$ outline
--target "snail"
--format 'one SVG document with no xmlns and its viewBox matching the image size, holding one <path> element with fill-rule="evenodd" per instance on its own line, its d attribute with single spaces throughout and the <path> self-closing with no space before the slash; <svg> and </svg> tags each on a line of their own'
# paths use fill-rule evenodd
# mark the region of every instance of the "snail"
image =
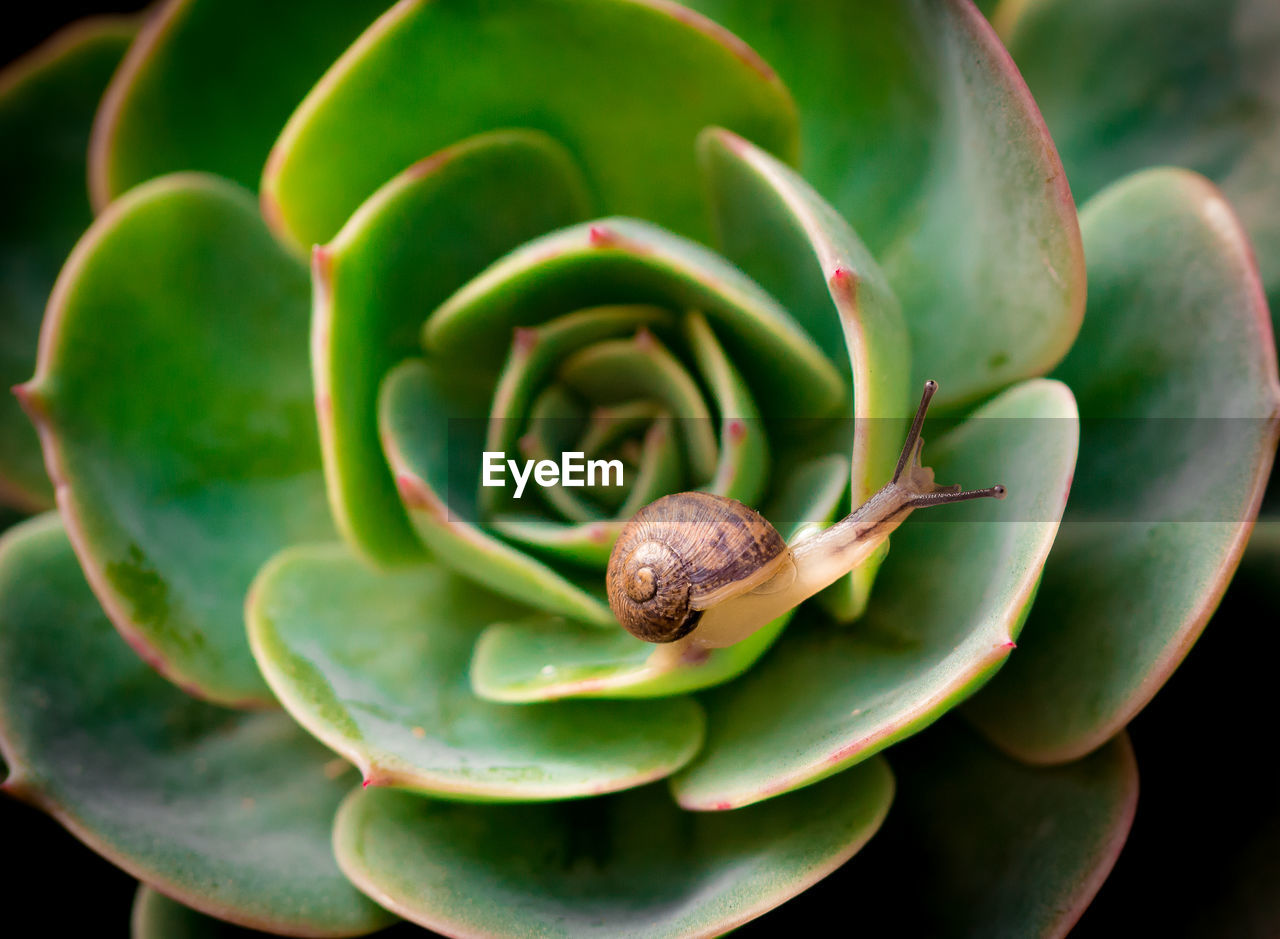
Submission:
<svg viewBox="0 0 1280 939">
<path fill-rule="evenodd" d="M 974 491 L 936 485 L 932 469 L 921 465 L 921 427 L 938 384 L 928 380 L 895 469 L 889 482 L 845 518 L 824 530 L 803 532 L 789 544 L 760 513 L 736 500 L 702 492 L 684 492 L 662 497 L 639 510 L 623 528 L 613 548 L 606 571 L 606 588 L 610 606 L 621 625 L 639 638 L 656 643 L 677 643 L 706 650 L 735 644 L 866 561 L 915 508 L 989 497 L 1003 499 L 1006 490 L 1001 484 Z"/>
</svg>

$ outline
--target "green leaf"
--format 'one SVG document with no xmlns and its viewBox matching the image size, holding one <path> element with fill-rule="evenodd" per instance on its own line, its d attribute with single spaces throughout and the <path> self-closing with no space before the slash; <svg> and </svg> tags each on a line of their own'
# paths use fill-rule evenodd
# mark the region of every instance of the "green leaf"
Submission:
<svg viewBox="0 0 1280 939">
<path fill-rule="evenodd" d="M 472 688 L 484 699 L 506 702 L 527 702 L 569 697 L 651 697 L 682 693 L 722 683 L 746 671 L 772 646 L 791 617 L 780 617 L 745 640 L 694 659 L 676 658 L 616 627 L 610 630 L 593 629 L 555 618 L 539 617 L 494 624 L 481 633 L 471 665 Z M 846 490 L 849 469 L 845 458 L 832 455 L 794 468 L 764 513 L 788 539 L 807 524 L 828 522 Z"/>
<path fill-rule="evenodd" d="M 489 526 L 498 534 L 512 542 L 527 547 L 554 560 L 564 560 L 582 567 L 602 569 L 606 565 L 614 543 L 624 523 L 615 519 L 566 523 L 530 517 L 504 516 L 493 519 Z M 674 434 L 668 430 L 666 438 L 668 449 L 675 451 Z M 547 492 L 562 492 L 561 486 Z M 667 488 L 664 493 L 674 490 Z"/>
<path fill-rule="evenodd" d="M 691 815 L 677 810 L 661 787 L 649 787 L 606 798 L 546 806 L 472 806 L 435 802 L 389 791 L 353 792 L 339 813 L 334 845 L 344 870 L 358 886 L 410 920 L 447 934 L 510 937 L 535 935 L 683 937 L 719 935 L 766 912 L 815 883 L 856 853 L 877 830 L 892 799 L 893 779 L 882 761 L 875 761 L 803 794 L 733 813 Z"/>
<path fill-rule="evenodd" d="M 191 699 L 153 672 L 115 633 L 88 587 L 59 519 L 50 513 L 11 529 L 0 541 L 0 750 L 11 771 L 2 788 L 46 811 L 97 852 L 142 881 L 203 912 L 252 927 L 298 935 L 358 935 L 385 925 L 391 918 L 355 891 L 338 871 L 329 845 L 333 814 L 354 775 L 283 715 L 233 712 Z"/>
<path fill-rule="evenodd" d="M 1080 339 L 1057 373 L 1077 393 L 1085 426 L 1072 501 L 1028 629 L 1028 639 L 1009 668 L 973 703 L 969 713 L 993 742 L 1024 760 L 1040 763 L 1074 759 L 1109 739 L 1144 707 L 1194 643 L 1234 572 L 1259 506 L 1275 452 L 1280 393 L 1269 318 L 1246 238 L 1225 200 L 1209 182 L 1187 171 L 1164 169 L 1136 174 L 1094 198 L 1083 213 L 1090 269 L 1090 310 Z"/>
<path fill-rule="evenodd" d="M 626 497 L 618 509 L 617 516 L 619 520 L 628 519 L 646 505 L 662 496 L 681 489 L 684 476 L 684 455 L 681 450 L 675 422 L 670 416 L 663 414 L 649 426 L 642 441 L 634 475 Z M 725 465 L 724 454 L 718 466 Z M 607 488 L 598 484 L 597 490 Z"/>
<path fill-rule="evenodd" d="M 1081 761 L 1049 768 L 1029 767 L 997 753 L 961 725 L 953 723 L 892 752 L 891 761 L 901 785 L 890 820 L 870 851 L 852 862 L 839 876 L 846 881 L 849 904 L 874 903 L 899 911 L 896 924 L 903 935 L 991 937 L 995 939 L 1066 935 L 1107 878 L 1129 833 L 1138 798 L 1138 776 L 1133 751 L 1124 733 Z"/>
<path fill-rule="evenodd" d="M 92 218 L 84 184 L 89 130 L 100 95 L 134 33 L 134 21 L 120 17 L 85 20 L 65 29 L 0 73 L 0 185 L 0 340 L 0 390 L 28 378 L 33 368 L 40 323 L 59 267 Z M 0 394 L 0 501 L 32 512 L 51 506 L 54 500 L 36 436 L 15 398 Z"/>
<path fill-rule="evenodd" d="M 585 404 L 570 393 L 556 374 L 568 359 L 605 340 L 672 323 L 671 313 L 650 306 L 608 306 L 568 313 L 538 326 L 518 327 L 494 394 L 484 446 L 485 452 L 516 453 L 527 459 L 547 459 L 558 463 L 563 452 L 577 452 L 592 460 L 612 433 L 621 437 L 648 424 L 641 463 L 635 469 L 626 503 L 643 498 L 635 508 L 679 488 L 684 469 L 675 429 L 658 404 L 641 399 L 626 403 L 620 415 L 599 404 L 587 422 L 559 416 L 563 412 L 580 414 Z M 524 505 L 540 497 L 567 522 L 553 521 L 524 512 L 508 490 L 480 486 L 480 513 L 499 534 L 544 554 L 591 567 L 603 568 L 623 522 L 606 518 L 603 506 L 565 486 L 540 487 Z M 698 388 L 685 388 L 694 408 L 702 408 Z M 595 495 L 612 488 L 596 484 L 581 490 Z M 631 516 L 621 499 L 614 505 L 620 517 Z M 687 385 L 688 380 L 677 365 L 672 365 Z"/>
<path fill-rule="evenodd" d="M 661 496 L 681 489 L 684 472 L 683 460 L 678 437 L 671 419 L 664 414 L 650 424 L 641 443 L 641 454 L 633 473 L 625 501 L 620 504 L 615 518 L 603 519 L 603 512 L 596 510 L 587 515 L 579 515 L 577 509 L 593 510 L 593 504 L 571 495 L 567 487 L 555 486 L 540 490 L 540 494 L 573 521 L 561 522 L 529 516 L 500 516 L 490 521 L 490 527 L 505 538 L 539 551 L 555 559 L 562 559 L 589 568 L 604 570 L 616 540 L 628 518 L 645 505 Z M 610 488 L 596 483 L 596 491 L 606 491 Z M 584 448 L 578 452 L 585 452 L 589 461 L 594 454 Z M 544 458 L 529 451 L 528 458 Z"/>
<path fill-rule="evenodd" d="M 684 365 L 650 332 L 642 329 L 632 338 L 602 341 L 568 356 L 561 364 L 559 378 L 563 385 L 594 404 L 614 405 L 639 398 L 656 401 L 678 419 L 683 448 L 694 483 L 699 489 L 710 481 L 717 469 L 718 449 L 709 409 L 700 388 Z"/>
<path fill-rule="evenodd" d="M 672 658 L 664 648 L 634 637 L 620 627 L 610 630 L 593 629 L 561 618 L 543 616 L 494 624 L 485 630 L 477 643 L 471 674 L 473 691 L 483 699 L 506 703 L 525 703 L 574 697 L 619 699 L 667 697 L 721 684 L 749 669 L 774 643 L 791 617 L 788 613 L 740 643 L 693 658 Z"/>
<path fill-rule="evenodd" d="M 1074 468 L 1078 430 L 1074 400 L 1064 385 L 1035 379 L 1004 392 L 924 454 L 940 480 L 971 485 L 1006 484 L 1009 498 L 929 509 L 898 529 L 868 614 L 853 628 L 820 623 L 809 606 L 770 655 L 739 680 L 706 695 L 708 742 L 696 760 L 672 780 L 680 804 L 691 809 L 728 808 L 749 804 L 824 778 L 925 727 L 983 684 L 1009 656 L 1056 532 Z"/>
<path fill-rule="evenodd" d="M 624 457 L 627 439 L 640 437 L 641 455 L 638 465 L 646 461 L 655 461 L 658 455 L 651 451 L 674 447 L 679 465 L 675 469 L 683 479 L 683 461 L 678 452 L 678 438 L 673 434 L 652 447 L 648 446 L 649 434 L 664 434 L 653 425 L 666 423 L 671 417 L 652 401 L 638 400 L 611 406 L 597 406 L 592 409 L 578 443 L 588 458 Z M 606 510 L 619 511 L 624 502 L 640 506 L 648 503 L 639 500 L 639 490 L 645 486 L 657 487 L 660 481 L 656 478 L 645 479 L 644 484 L 624 488 L 598 484 L 585 488 L 592 500 Z M 674 481 L 670 487 L 656 493 L 653 497 L 677 490 L 680 483 Z"/>
<path fill-rule="evenodd" d="M 517 442 L 519 455 L 528 460 L 550 460 L 559 463 L 561 453 L 575 449 L 577 436 L 585 433 L 589 418 L 586 403 L 560 384 L 554 383 L 544 387 L 530 406 L 526 431 Z M 535 486 L 535 499 L 541 499 L 547 509 L 570 521 L 582 523 L 599 521 L 604 513 L 592 500 L 566 486 Z M 468 490 L 479 489 L 481 495 L 476 501 L 483 499 L 486 492 L 482 473 L 467 474 L 464 483 Z M 491 519 L 489 527 L 501 532 L 503 517 Z M 513 505 L 514 492 L 506 495 L 507 503 Z M 597 530 L 596 534 L 603 538 L 606 534 Z"/>
<path fill-rule="evenodd" d="M 379 407 L 379 425 L 385 452 L 410 517 L 422 541 L 455 571 L 520 602 L 600 626 L 616 626 L 616 621 L 603 599 L 603 583 L 596 583 L 594 593 L 572 582 L 548 566 L 482 530 L 475 522 L 474 504 L 478 478 L 471 467 L 458 464 L 483 452 L 481 440 L 464 439 L 457 427 L 482 433 L 476 413 L 466 410 L 479 384 L 471 371 L 411 359 L 394 369 L 383 383 Z"/>
<path fill-rule="evenodd" d="M 329 245 L 313 251 L 314 303 L 312 329 L 314 380 L 330 501 L 339 529 L 354 548 L 385 564 L 420 559 L 423 553 L 402 508 L 377 437 L 376 402 L 379 382 L 392 366 L 418 351 L 418 332 L 428 312 L 499 256 L 539 234 L 589 217 L 588 202 L 580 172 L 562 147 L 545 135 L 528 131 L 501 131 L 473 138 L 419 162 L 381 187 L 361 206 Z"/>
<path fill-rule="evenodd" d="M 995 20 L 1047 119 L 1077 199 L 1084 199 L 1126 174 L 1149 166 L 1176 165 L 1199 171 L 1215 181 L 1235 207 L 1255 249 L 1274 317 L 1280 316 L 1280 127 L 1280 74 L 1274 66 L 1280 51 L 1280 10 L 1272 0 L 1240 0 L 1223 4 L 1178 0 L 1120 0 L 1111 4 L 1070 0 L 1004 0 Z"/>
<path fill-rule="evenodd" d="M 840 374 L 799 324 L 772 298 L 736 268 L 704 247 L 637 220 L 615 218 L 567 229 L 530 242 L 490 267 L 432 314 L 424 329 L 424 345 L 429 354 L 481 371 L 496 371 L 505 349 L 493 343 L 493 337 L 511 335 L 516 326 L 534 326 L 565 312 L 606 304 L 650 303 L 684 312 L 699 310 L 747 381 L 765 383 L 769 394 L 756 393 L 756 401 L 765 419 L 779 424 L 769 430 L 785 434 L 789 423 L 800 417 L 829 417 L 848 394 Z"/>
<path fill-rule="evenodd" d="M 843 0 L 685 0 L 740 35 L 773 64 L 796 97 L 801 117 L 801 174 L 863 236 L 901 302 L 911 337 L 913 386 L 931 378 L 940 382 L 939 404 L 973 401 L 1016 380 L 1046 373 L 1066 353 L 1078 329 L 1085 299 L 1085 276 L 1077 221 L 1067 182 L 1036 105 L 989 24 L 968 0 L 873 0 L 855 5 Z"/>
<path fill-rule="evenodd" d="M 1275 517 L 1259 520 L 1239 567 L 1209 627 L 1174 675 L 1130 726 L 1143 777 L 1140 808 L 1127 845 L 1101 894 L 1082 919 L 1080 932 L 1099 935 L 1123 929 L 1135 909 L 1143 910 L 1144 930 L 1155 936 L 1198 937 L 1226 936 L 1269 939 L 1280 920 L 1280 893 L 1271 887 L 1280 881 L 1280 805 L 1274 796 L 1280 789 L 1280 766 L 1271 747 L 1257 745 L 1261 724 L 1275 712 L 1274 664 L 1280 654 L 1280 633 L 1271 627 L 1280 604 L 1280 526 Z M 1212 740 L 1215 751 L 1231 755 L 1231 770 L 1225 772 L 1220 760 L 1188 760 L 1188 743 L 1199 739 Z"/>
<path fill-rule="evenodd" d="M 694 136 L 709 123 L 729 127 L 788 159 L 796 152 L 796 116 L 789 95 L 766 64 L 734 37 L 681 7 L 658 0 L 490 0 L 484 4 L 411 1 L 389 10 L 328 72 L 289 120 L 268 165 L 262 184 L 276 232 L 298 246 L 327 239 L 369 191 L 409 163 L 456 140 L 496 127 L 525 126 L 552 134 L 577 156 L 607 212 L 646 216 L 683 234 L 698 235 L 706 228 L 693 155 Z"/>
<path fill-rule="evenodd" d="M 361 564 L 339 545 L 290 549 L 264 568 L 248 602 L 249 635 L 263 672 L 286 708 L 304 727 L 361 768 L 367 786 L 393 786 L 453 799 L 496 801 L 533 801 L 595 794 L 638 785 L 667 775 L 690 759 L 703 738 L 701 709 L 688 697 L 649 702 L 571 702 L 513 707 L 480 701 L 471 694 L 467 669 L 479 629 L 497 620 L 527 613 L 434 565 L 380 574 Z"/>
<path fill-rule="evenodd" d="M 749 386 L 732 362 L 704 317 L 699 312 L 686 316 L 685 329 L 692 352 L 719 419 L 719 454 L 714 473 L 705 483 L 705 490 L 753 505 L 763 493 L 770 469 L 768 442 Z M 657 497 L 673 490 L 653 494 L 652 498 L 629 502 L 621 514 L 629 516 Z"/>
<path fill-rule="evenodd" d="M 276 934 L 243 928 L 211 917 L 185 906 L 144 884 L 139 886 L 134 899 L 131 920 L 131 939 L 265 939 Z M 378 939 L 421 939 L 422 933 L 416 926 L 402 922 L 377 933 Z"/>
<path fill-rule="evenodd" d="M 139 187 L 100 216 L 73 253 L 59 278 L 42 333 L 36 376 L 19 393 L 39 430 L 68 530 L 96 594 L 122 634 L 163 673 L 190 691 L 222 703 L 249 704 L 271 701 L 244 638 L 243 596 L 258 566 L 287 543 L 330 537 L 306 352 L 308 284 L 305 268 L 283 252 L 264 228 L 249 193 L 214 177 L 180 173 Z"/>
<path fill-rule="evenodd" d="M 263 4 L 248 0 L 168 0 L 155 11 L 112 80 L 95 124 L 90 155 L 90 187 L 98 210 L 137 183 L 175 171 L 201 170 L 216 173 L 252 189 L 256 186 L 273 140 L 297 103 L 331 63 L 385 7 L 385 0 L 328 0 Z"/>
<path fill-rule="evenodd" d="M 899 304 L 878 265 L 851 227 L 793 171 L 739 137 L 719 129 L 706 130 L 699 141 L 703 171 L 710 183 L 719 239 L 726 254 L 772 292 L 812 334 L 832 362 L 850 379 L 852 388 L 851 427 L 851 509 L 863 503 L 890 477 L 896 463 L 909 403 L 910 350 Z M 878 564 L 871 560 L 850 575 L 849 619 L 864 612 Z"/>
<path fill-rule="evenodd" d="M 236 926 L 213 918 L 187 907 L 144 884 L 139 886 L 135 895 L 131 918 L 131 939 L 261 939 L 269 934 Z"/>
<path fill-rule="evenodd" d="M 485 444 L 486 451 L 515 452 L 519 438 L 525 432 L 534 399 L 556 376 L 561 364 L 566 357 L 602 340 L 635 334 L 640 329 L 672 321 L 671 315 L 659 307 L 636 305 L 618 305 L 592 308 L 569 313 L 532 327 L 517 327 L 512 336 L 510 351 L 494 389 Z M 492 495 L 496 497 L 495 489 L 482 493 L 482 501 Z M 535 426 L 533 430 L 541 435 L 541 429 Z"/>
</svg>

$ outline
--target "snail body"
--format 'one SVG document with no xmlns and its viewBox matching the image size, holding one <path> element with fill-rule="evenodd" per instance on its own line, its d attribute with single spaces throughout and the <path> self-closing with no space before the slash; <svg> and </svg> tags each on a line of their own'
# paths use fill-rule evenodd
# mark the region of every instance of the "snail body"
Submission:
<svg viewBox="0 0 1280 939">
<path fill-rule="evenodd" d="M 774 527 L 757 511 L 733 499 L 702 492 L 684 492 L 662 497 L 639 511 L 624 527 L 612 551 L 606 573 L 606 588 L 611 608 L 622 626 L 639 638 L 656 643 L 678 643 L 681 651 L 690 647 L 717 648 L 739 642 L 864 562 L 915 508 L 986 497 L 1004 498 L 1004 486 L 969 491 L 936 485 L 932 470 L 922 465 L 920 430 L 936 384 L 928 381 L 892 479 L 853 512 L 829 528 L 815 532 L 810 529 L 787 545 Z"/>
</svg>

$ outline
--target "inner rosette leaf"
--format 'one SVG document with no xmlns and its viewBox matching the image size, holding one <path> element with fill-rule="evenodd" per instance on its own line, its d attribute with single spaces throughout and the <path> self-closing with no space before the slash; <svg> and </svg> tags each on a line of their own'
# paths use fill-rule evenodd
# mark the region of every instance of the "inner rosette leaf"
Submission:
<svg viewBox="0 0 1280 939">
<path fill-rule="evenodd" d="M 634 219 L 611 219 L 553 231 L 514 250 L 466 283 L 431 314 L 422 330 L 423 353 L 396 365 L 381 385 L 378 433 L 405 510 L 426 549 L 463 575 L 551 617 L 516 618 L 493 628 L 503 644 L 500 656 L 478 658 L 472 681 L 483 696 L 512 702 L 587 693 L 634 695 L 668 694 L 719 682 L 749 666 L 775 639 L 786 617 L 740 648 L 687 661 L 655 662 L 652 648 L 621 633 L 604 600 L 604 565 L 623 525 L 639 508 L 670 492 L 697 489 L 760 505 L 770 502 L 790 514 L 776 517 L 786 530 L 831 520 L 849 478 L 847 458 L 832 463 L 832 453 L 847 452 L 848 429 L 837 418 L 848 413 L 850 390 L 839 368 L 795 318 L 742 272 L 700 245 Z M 595 685 L 588 689 L 579 683 L 583 644 L 599 654 L 603 640 L 609 662 L 595 662 Z M 798 497 L 790 483 L 799 478 L 811 489 Z M 670 672 L 684 669 L 698 675 L 672 681 Z M 603 625 L 612 631 L 607 642 L 593 632 Z M 528 684 L 530 670 L 545 680 Z"/>
<path fill-rule="evenodd" d="M 700 246 L 642 222 L 618 219 L 559 230 L 522 246 L 474 278 L 432 313 L 423 330 L 425 354 L 397 367 L 382 387 L 381 432 L 386 455 L 420 539 L 458 571 L 528 605 L 578 621 L 615 627 L 603 600 L 602 568 L 622 523 L 645 501 L 680 488 L 696 488 L 756 501 L 766 492 L 768 439 L 776 436 L 785 459 L 799 461 L 796 418 L 818 420 L 838 412 L 849 393 L 837 370 L 791 316 L 741 272 Z M 530 484 L 533 461 L 586 453 L 620 468 L 621 487 L 548 485 L 544 476 Z M 511 337 L 506 350 L 491 341 L 494 334 Z"/>
</svg>

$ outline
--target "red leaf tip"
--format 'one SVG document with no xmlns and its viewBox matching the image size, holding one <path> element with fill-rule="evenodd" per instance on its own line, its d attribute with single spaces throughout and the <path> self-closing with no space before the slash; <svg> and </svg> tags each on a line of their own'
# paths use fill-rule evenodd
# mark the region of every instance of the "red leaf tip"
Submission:
<svg viewBox="0 0 1280 939">
<path fill-rule="evenodd" d="M 406 181 L 417 181 L 432 175 L 456 156 L 456 147 L 448 147 L 414 163 L 403 172 L 402 179 Z"/>
<path fill-rule="evenodd" d="M 11 391 L 27 415 L 33 420 L 39 421 L 47 418 L 47 403 L 43 394 L 33 379 L 26 382 L 12 386 Z"/>
<path fill-rule="evenodd" d="M 516 352 L 522 354 L 527 354 L 536 346 L 538 338 L 538 334 L 536 329 L 528 327 L 516 327 L 513 332 L 513 347 Z"/>
<path fill-rule="evenodd" d="M 427 511 L 437 511 L 439 507 L 433 502 L 432 495 L 420 478 L 408 473 L 399 473 L 396 477 L 397 489 L 404 505 L 409 508 Z"/>
<path fill-rule="evenodd" d="M 858 280 L 857 274 L 845 266 L 837 266 L 830 275 L 829 280 L 829 284 L 834 288 L 847 290 L 856 287 Z"/>
<path fill-rule="evenodd" d="M 318 244 L 313 246 L 311 254 L 311 263 L 313 276 L 317 279 L 326 283 L 330 280 L 332 275 L 333 255 L 332 251 L 328 246 Z"/>
<path fill-rule="evenodd" d="M 724 146 L 739 155 L 748 154 L 750 146 L 744 138 L 737 134 L 724 128 L 716 128 L 714 132 L 716 136 Z"/>
</svg>

